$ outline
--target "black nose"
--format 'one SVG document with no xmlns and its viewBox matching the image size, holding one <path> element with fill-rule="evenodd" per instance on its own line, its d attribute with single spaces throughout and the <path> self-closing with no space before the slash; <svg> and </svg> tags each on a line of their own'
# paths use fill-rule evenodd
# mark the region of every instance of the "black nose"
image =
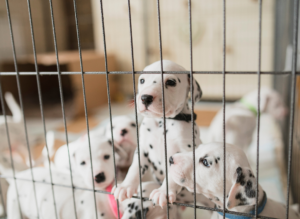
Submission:
<svg viewBox="0 0 300 219">
<path fill-rule="evenodd" d="M 169 158 L 169 162 L 170 166 L 175 163 L 174 162 L 174 161 L 172 156 Z"/>
<path fill-rule="evenodd" d="M 123 136 L 127 133 L 129 132 L 125 129 L 122 129 L 121 132 L 121 136 Z"/>
<path fill-rule="evenodd" d="M 105 177 L 105 176 L 104 172 L 102 172 L 98 174 L 95 176 L 95 181 L 98 183 L 104 182 L 106 178 Z"/>
<path fill-rule="evenodd" d="M 145 95 L 147 94 L 141 96 L 142 103 L 146 106 L 146 107 L 150 105 L 153 101 L 153 96 L 149 95 Z"/>
</svg>

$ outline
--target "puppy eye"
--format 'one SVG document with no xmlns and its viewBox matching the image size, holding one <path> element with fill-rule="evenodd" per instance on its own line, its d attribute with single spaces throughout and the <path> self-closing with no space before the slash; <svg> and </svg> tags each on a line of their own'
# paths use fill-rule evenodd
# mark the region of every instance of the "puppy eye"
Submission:
<svg viewBox="0 0 300 219">
<path fill-rule="evenodd" d="M 144 84 L 145 80 L 144 79 L 140 79 L 140 83 L 143 84 Z"/>
<path fill-rule="evenodd" d="M 210 167 L 209 163 L 208 163 L 207 159 L 200 158 L 199 162 L 201 163 L 202 162 L 204 166 L 209 167 Z"/>
<path fill-rule="evenodd" d="M 136 127 L 136 124 L 135 123 L 131 123 L 132 128 L 133 127 Z"/>
<path fill-rule="evenodd" d="M 203 162 L 204 166 L 209 167 L 209 163 L 208 163 L 207 159 L 203 159 L 202 164 Z"/>
<path fill-rule="evenodd" d="M 87 162 L 83 161 L 79 164 L 81 165 L 85 165 L 86 163 Z"/>
<path fill-rule="evenodd" d="M 110 158 L 110 155 L 105 155 L 104 158 L 106 160 Z"/>
<path fill-rule="evenodd" d="M 176 86 L 176 82 L 173 78 L 172 80 L 167 80 L 165 84 L 167 85 L 165 86 L 172 86 L 172 87 Z"/>
</svg>

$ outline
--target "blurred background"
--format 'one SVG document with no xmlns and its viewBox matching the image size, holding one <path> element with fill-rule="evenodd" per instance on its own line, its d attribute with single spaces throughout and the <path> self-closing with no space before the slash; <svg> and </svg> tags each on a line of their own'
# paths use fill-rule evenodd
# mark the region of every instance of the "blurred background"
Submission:
<svg viewBox="0 0 300 219">
<path fill-rule="evenodd" d="M 222 75 L 209 73 L 223 70 L 223 6 L 221 0 L 192 0 L 192 8 L 193 70 L 208 73 L 194 75 L 203 90 L 202 102 L 195 106 L 195 110 L 198 115 L 198 123 L 205 138 L 206 130 L 215 114 L 222 106 Z M 262 74 L 261 85 L 277 90 L 282 96 L 286 105 L 290 107 L 291 75 L 278 73 L 284 71 L 291 71 L 292 62 L 293 2 L 289 0 L 264 0 L 262 8 L 261 71 L 266 72 L 275 71 L 277 74 Z M 73 4 L 73 0 L 53 0 L 53 6 L 59 55 L 59 64 L 61 72 L 76 72 L 76 74 L 62 74 L 62 85 L 69 132 L 81 132 L 86 130 L 80 63 Z M 226 71 L 235 72 L 256 72 L 258 68 L 259 7 L 257 0 L 226 0 Z M 62 117 L 60 96 L 57 75 L 50 75 L 57 70 L 49 3 L 45 0 L 31 0 L 32 16 L 39 71 L 43 73 L 41 77 L 42 92 L 47 129 L 64 130 Z M 286 199 L 287 159 L 289 128 L 289 115 L 281 123 L 273 123 L 262 116 L 262 132 L 269 135 L 261 135 L 262 145 L 260 159 L 260 182 L 273 198 L 283 203 Z M 188 0 L 161 0 L 161 18 L 163 58 L 171 60 L 190 70 L 190 53 L 188 7 Z M 108 71 L 132 71 L 131 51 L 127 1 L 113 0 L 103 0 L 107 55 Z M 145 66 L 160 59 L 156 1 L 138 0 L 131 0 L 135 71 L 142 71 Z M 84 72 L 105 72 L 105 64 L 100 7 L 99 0 L 77 0 L 78 23 Z M 9 0 L 16 50 L 18 68 L 19 72 L 35 72 L 27 2 L 18 0 Z M 8 75 L 15 71 L 12 47 L 5 1 L 0 1 L 0 76 L 3 92 L 11 91 L 17 100 L 19 99 L 15 75 Z M 91 128 L 108 117 L 106 77 L 102 74 L 84 74 L 89 121 Z M 29 136 L 42 135 L 41 128 L 42 123 L 35 75 L 24 75 L 20 74 L 21 86 L 25 115 L 28 120 Z M 110 74 L 109 79 L 113 115 L 133 113 L 133 86 L 131 74 Z M 228 105 L 241 98 L 244 94 L 257 89 L 257 75 L 242 74 L 226 74 L 226 100 Z M 292 173 L 291 203 L 299 203 L 299 169 L 300 123 L 299 112 L 300 82 L 297 76 L 294 140 L 294 157 Z M 253 148 L 257 147 L 254 139 Z M 267 159 L 264 154 L 270 155 Z M 252 164 L 255 168 L 255 159 Z"/>
</svg>

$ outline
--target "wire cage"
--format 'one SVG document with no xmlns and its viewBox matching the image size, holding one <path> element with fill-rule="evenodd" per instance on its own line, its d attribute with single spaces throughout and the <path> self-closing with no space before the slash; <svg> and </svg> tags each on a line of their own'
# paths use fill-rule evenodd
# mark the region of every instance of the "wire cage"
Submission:
<svg viewBox="0 0 300 219">
<path fill-rule="evenodd" d="M 292 169 L 293 165 L 297 170 L 298 163 L 293 156 L 299 149 L 299 125 L 297 112 L 295 107 L 297 94 L 296 89 L 298 49 L 299 0 L 294 0 L 292 7 L 293 8 L 292 19 L 288 22 L 292 27 L 292 37 L 293 47 L 291 71 L 261 71 L 262 23 L 262 0 L 258 0 L 259 19 L 257 25 L 259 29 L 258 36 L 258 46 L 257 57 L 258 63 L 256 71 L 226 71 L 226 0 L 221 1 L 223 5 L 222 12 L 222 71 L 194 71 L 193 65 L 194 65 L 193 51 L 192 0 L 187 0 L 188 4 L 189 38 L 189 60 L 190 70 L 173 72 L 167 71 L 163 71 L 163 64 L 161 64 L 161 71 L 157 72 L 147 72 L 147 74 L 160 74 L 163 81 L 163 74 L 185 74 L 190 76 L 190 82 L 191 86 L 190 91 L 193 97 L 193 79 L 195 75 L 202 75 L 209 74 L 222 76 L 223 135 L 223 154 L 226 154 L 225 140 L 226 86 L 226 75 L 256 75 L 258 82 L 257 86 L 258 90 L 257 96 L 258 100 L 257 105 L 260 109 L 260 97 L 261 75 L 288 75 L 291 79 L 289 90 L 286 90 L 287 96 L 290 96 L 290 104 L 289 121 L 285 124 L 287 146 L 287 187 L 286 218 L 289 218 L 290 199 L 291 191 L 296 191 L 299 186 L 297 179 L 300 175 Z M 77 1 L 73 0 L 76 32 L 80 63 L 80 72 L 72 72 L 62 71 L 60 67 L 56 33 L 56 23 L 54 17 L 53 5 L 52 0 L 49 0 L 54 48 L 56 57 L 56 63 L 57 71 L 45 72 L 39 70 L 37 58 L 35 32 L 33 26 L 31 1 L 27 0 L 28 12 L 35 70 L 34 72 L 23 72 L 18 70 L 16 50 L 15 34 L 12 25 L 12 21 L 9 0 L 5 0 L 15 71 L 13 72 L 0 72 L 0 79 L 4 77 L 8 75 L 16 77 L 19 100 L 23 114 L 24 128 L 28 153 L 31 156 L 25 115 L 24 110 L 24 102 L 22 92 L 22 88 L 19 77 L 31 75 L 36 76 L 36 81 L 38 90 L 39 104 L 43 125 L 44 138 L 46 139 L 47 128 L 46 130 L 41 80 L 41 76 L 46 75 L 54 75 L 58 77 L 61 108 L 63 117 L 64 129 L 67 145 L 69 145 L 65 107 L 64 92 L 62 85 L 62 76 L 72 74 L 81 76 L 84 105 L 86 127 L 89 144 L 90 160 L 91 158 L 91 149 L 89 133 L 89 121 L 87 109 L 85 75 L 105 75 L 108 100 L 109 121 L 112 128 L 112 116 L 110 86 L 110 80 L 109 75 L 120 74 L 132 76 L 134 104 L 136 101 L 136 91 L 135 82 L 137 74 L 146 74 L 141 71 L 136 71 L 135 66 L 133 32 L 132 27 L 131 4 L 130 0 L 127 1 L 128 6 L 127 10 L 128 14 L 129 30 L 131 54 L 131 71 L 108 71 L 105 17 L 102 0 L 100 0 L 101 26 L 103 37 L 103 47 L 105 59 L 105 71 L 90 72 L 83 69 L 81 41 L 78 22 L 78 14 Z M 72 178 L 71 163 L 70 164 L 71 186 L 60 185 L 52 181 L 52 172 L 47 142 L 46 146 L 48 154 L 49 168 L 49 172 L 51 179 L 51 183 L 35 180 L 32 171 L 33 165 L 29 156 L 31 173 L 33 187 L 37 184 L 47 184 L 51 186 L 54 203 L 53 203 L 55 211 L 57 211 L 54 191 L 55 187 L 69 187 L 73 193 L 73 202 L 76 216 L 75 190 L 86 190 L 91 191 L 94 195 L 95 213 L 97 218 L 96 198 L 95 193 L 111 194 L 109 192 L 97 190 L 94 185 L 92 189 L 79 188 L 74 186 Z M 221 212 L 225 219 L 225 213 L 253 218 L 251 214 L 230 211 L 226 209 L 225 203 L 226 191 L 226 161 L 224 155 L 223 184 L 224 191 L 223 194 L 223 210 L 196 205 L 196 192 L 194 192 L 194 203 L 190 204 L 175 202 L 174 205 L 189 207 L 194 209 L 194 218 L 196 218 L 196 209 L 200 209 Z M 15 177 L 14 163 L 10 143 L 9 129 L 7 124 L 4 100 L 4 95 L 2 89 L 3 85 L 0 80 L 0 96 L 3 113 L 5 119 L 7 138 L 10 148 L 13 177 L 10 179 L 16 181 L 28 180 Z M 156 7 L 157 25 L 159 48 L 159 55 L 161 62 L 163 58 L 162 34 L 160 0 L 156 0 Z M 260 117 L 259 112 L 257 115 L 257 153 L 256 157 L 257 161 L 255 175 L 257 176 L 256 181 L 258 185 L 259 179 Z M 166 130 L 165 121 L 166 119 L 164 111 L 163 115 L 164 125 L 164 146 L 166 175 L 168 175 Z M 141 197 L 135 196 L 133 197 L 141 200 L 141 206 L 148 198 L 142 196 L 142 191 L 141 168 L 139 171 Z M 258 197 L 256 197 L 255 214 L 254 218 L 271 218 L 258 215 Z M 162 84 L 162 101 L 163 111 L 165 106 L 164 87 Z M 137 128 L 137 147 L 138 153 L 140 155 L 139 132 Z M 138 127 L 137 105 L 135 104 L 134 109 L 135 113 L 136 127 Z M 192 98 L 191 118 L 194 119 L 194 106 L 195 104 Z M 113 146 L 114 162 L 114 172 L 117 176 L 115 160 L 115 149 Z M 195 164 L 195 147 L 193 147 L 193 160 Z M 294 195 L 295 200 L 299 203 L 299 195 Z M 38 210 L 37 198 L 33 204 Z M 3 204 L 3 194 L 0 186 L 1 199 Z M 196 177 L 194 177 L 194 189 L 196 187 Z M 169 208 L 167 208 L 167 218 L 169 218 Z M 168 195 L 168 180 L 166 177 L 167 183 L 167 197 Z M 113 144 L 113 132 L 111 127 L 112 142 Z M 194 127 L 192 123 L 192 131 L 194 136 Z M 196 169 L 194 165 L 193 172 L 194 176 Z M 0 175 L 1 178 L 9 178 L 6 176 Z M 91 162 L 91 171 L 93 171 L 93 165 Z M 55 212 L 56 218 L 59 218 L 57 212 Z M 143 212 L 140 217 L 144 218 Z M 117 186 L 117 181 L 115 177 L 115 183 Z M 258 186 L 255 191 L 258 193 Z M 68 160 L 70 161 L 70 151 Z"/>
</svg>

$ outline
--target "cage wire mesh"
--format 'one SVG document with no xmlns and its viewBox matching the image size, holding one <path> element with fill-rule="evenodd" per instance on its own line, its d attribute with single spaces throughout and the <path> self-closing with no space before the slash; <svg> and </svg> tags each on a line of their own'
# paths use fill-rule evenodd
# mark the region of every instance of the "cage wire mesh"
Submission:
<svg viewBox="0 0 300 219">
<path fill-rule="evenodd" d="M 135 70 L 134 47 L 130 0 L 127 3 L 129 29 L 129 33 L 122 33 L 130 35 L 130 41 L 125 43 L 130 43 L 131 63 L 131 71 L 109 71 L 107 62 L 105 15 L 102 0 L 100 1 L 101 24 L 103 43 L 103 48 L 105 59 L 105 71 L 89 72 L 83 70 L 82 53 L 78 20 L 78 10 L 76 0 L 73 0 L 77 41 L 80 63 L 80 72 L 71 72 L 61 71 L 59 61 L 59 56 L 56 32 L 56 24 L 55 20 L 52 0 L 49 0 L 52 29 L 57 71 L 49 72 L 40 71 L 37 63 L 36 44 L 35 34 L 33 26 L 31 1 L 27 0 L 27 5 L 34 60 L 35 72 L 22 72 L 18 70 L 18 62 L 16 51 L 15 35 L 12 22 L 10 5 L 8 0 L 5 0 L 15 72 L 0 72 L 1 78 L 8 75 L 12 76 L 16 76 L 18 93 L 24 124 L 24 128 L 31 172 L 31 179 L 16 178 L 8 125 L 7 122 L 2 85 L 0 79 L 0 93 L 1 105 L 5 121 L 6 135 L 10 150 L 10 159 L 12 171 L 12 176 L 0 175 L 1 178 L 7 178 L 14 181 L 17 186 L 17 181 L 28 181 L 32 182 L 35 199 L 36 213 L 37 218 L 40 218 L 37 196 L 35 189 L 37 184 L 46 184 L 51 186 L 54 210 L 56 218 L 60 218 L 56 208 L 55 187 L 66 187 L 72 190 L 73 208 L 75 212 L 75 217 L 78 218 L 76 209 L 75 194 L 75 190 L 86 190 L 93 193 L 95 216 L 98 219 L 96 197 L 96 193 L 110 194 L 110 192 L 95 189 L 94 182 L 92 189 L 76 187 L 73 182 L 72 168 L 70 156 L 67 123 L 66 119 L 64 95 L 62 85 L 62 75 L 76 74 L 81 76 L 84 105 L 86 129 L 89 143 L 89 152 L 90 160 L 92 160 L 88 112 L 87 109 L 85 75 L 94 74 L 101 74 L 106 76 L 106 80 L 108 101 L 109 121 L 111 128 L 112 143 L 114 145 L 112 125 L 112 114 L 110 92 L 110 84 L 109 75 L 116 74 L 127 74 L 132 76 L 134 99 L 134 104 L 136 100 L 135 75 L 140 74 L 160 74 L 163 81 L 163 74 L 186 74 L 190 76 L 190 88 L 191 96 L 193 96 L 193 77 L 203 74 L 222 75 L 223 137 L 223 155 L 227 154 L 225 144 L 226 140 L 225 136 L 226 77 L 228 75 L 257 75 L 258 100 L 257 105 L 260 109 L 260 97 L 261 75 L 287 75 L 291 77 L 290 96 L 290 110 L 289 114 L 290 118 L 288 125 L 289 131 L 287 161 L 287 185 L 286 218 L 289 218 L 291 183 L 292 177 L 295 189 L 299 187 L 299 174 L 292 176 L 292 167 L 299 168 L 299 159 L 293 161 L 293 155 L 299 158 L 299 110 L 295 111 L 296 96 L 298 100 L 300 98 L 296 94 L 296 84 L 297 68 L 298 28 L 299 0 L 294 0 L 293 5 L 293 20 L 291 23 L 293 26 L 293 50 L 291 71 L 261 71 L 262 21 L 262 0 L 258 1 L 259 18 L 257 25 L 259 30 L 258 35 L 258 47 L 257 56 L 258 62 L 257 71 L 226 71 L 226 0 L 222 1 L 222 71 L 194 71 L 193 45 L 192 4 L 191 0 L 187 0 L 188 6 L 189 62 L 190 70 L 173 72 L 167 71 L 163 71 L 163 61 L 161 64 L 161 71 L 157 72 L 144 72 Z M 52 177 L 52 170 L 47 142 L 46 141 L 47 156 L 49 167 L 50 182 L 38 181 L 34 179 L 34 175 L 32 171 L 31 154 L 25 115 L 24 110 L 24 101 L 22 97 L 22 87 L 20 81 L 20 76 L 25 76 L 32 75 L 36 76 L 40 110 L 43 125 L 44 139 L 46 139 L 47 128 L 46 129 L 40 78 L 43 75 L 57 75 L 59 86 L 61 109 L 63 117 L 64 130 L 66 141 L 68 148 L 69 171 L 71 178 L 71 186 L 54 183 Z M 200 209 L 221 212 L 224 218 L 226 213 L 248 217 L 253 217 L 251 214 L 230 211 L 226 209 L 225 201 L 226 195 L 226 160 L 224 155 L 223 166 L 223 210 L 196 205 L 196 193 L 194 190 L 194 203 L 190 204 L 175 202 L 174 205 L 194 208 L 194 219 L 197 214 L 196 209 Z M 163 60 L 163 51 L 160 0 L 156 0 L 156 7 L 157 31 L 159 59 Z M 162 84 L 162 95 L 165 163 L 166 175 L 168 175 L 167 154 L 166 127 L 164 85 Z M 258 184 L 259 179 L 260 115 L 258 112 L 257 117 L 257 130 L 256 183 Z M 139 170 L 139 181 L 141 197 L 135 196 L 133 197 L 141 200 L 142 212 L 143 210 L 143 202 L 149 198 L 143 196 L 141 168 Z M 271 218 L 258 215 L 258 196 L 256 196 L 255 214 L 254 218 Z M 138 161 L 140 166 L 140 157 L 139 132 L 137 128 L 137 139 Z M 113 145 L 114 174 L 117 175 L 115 155 L 115 148 Z M 134 107 L 136 126 L 139 124 L 136 103 Z M 194 121 L 194 101 L 192 97 L 191 117 Z M 196 168 L 194 164 L 193 170 L 194 180 L 194 188 L 196 188 Z M 1 201 L 5 207 L 4 199 L 4 195 L 0 185 Z M 168 198 L 168 178 L 166 177 L 166 189 Z M 193 161 L 195 164 L 195 148 L 193 146 Z M 169 219 L 169 208 L 165 210 Z M 192 132 L 194 137 L 194 126 L 192 123 Z M 93 162 L 91 162 L 91 172 L 93 172 Z M 299 194 L 295 201 L 299 203 Z M 117 185 L 117 177 L 115 177 L 115 185 Z M 18 188 L 16 185 L 15 189 L 18 195 Z M 195 146 L 195 139 L 193 137 L 193 145 Z M 258 194 L 258 185 L 255 193 Z M 19 203 L 19 210 L 21 215 L 21 209 Z M 144 218 L 143 212 L 140 217 Z M 119 210 L 119 202 L 117 206 Z M 294 135 L 294 128 L 296 131 Z"/>
</svg>

